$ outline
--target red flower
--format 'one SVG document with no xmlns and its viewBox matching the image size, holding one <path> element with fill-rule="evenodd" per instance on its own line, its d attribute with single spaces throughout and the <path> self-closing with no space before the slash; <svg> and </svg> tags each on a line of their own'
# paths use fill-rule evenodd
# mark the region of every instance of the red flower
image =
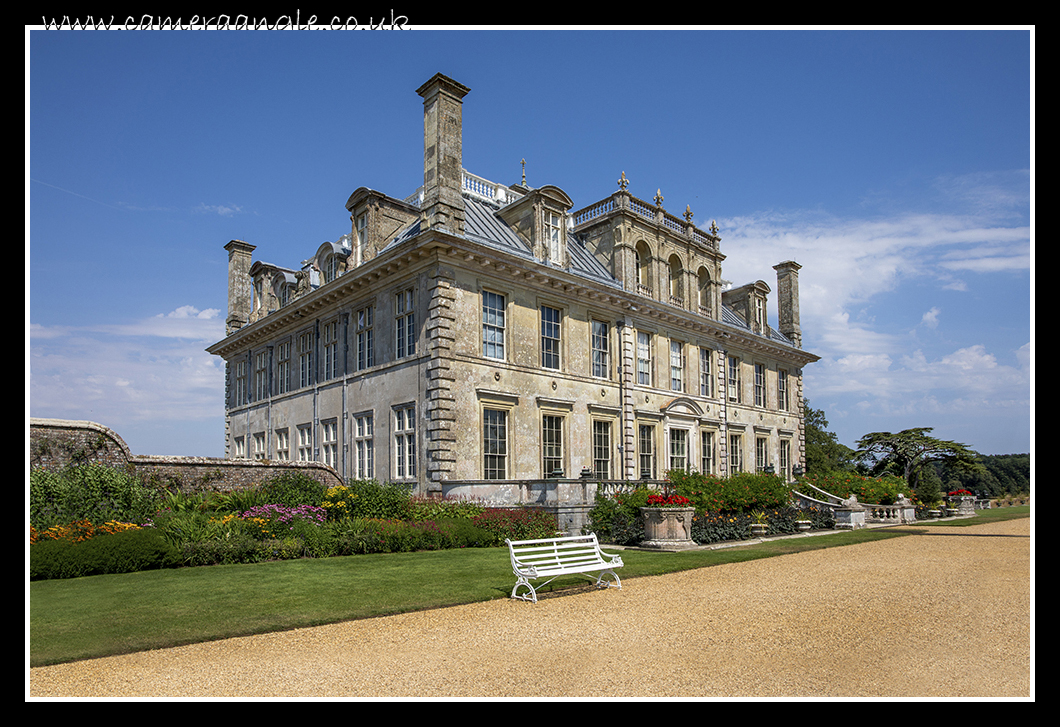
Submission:
<svg viewBox="0 0 1060 727">
<path fill-rule="evenodd" d="M 667 497 L 661 495 L 653 494 L 648 496 L 646 505 L 650 507 L 684 507 L 689 505 L 691 501 L 687 498 L 679 495 L 674 494 Z"/>
</svg>

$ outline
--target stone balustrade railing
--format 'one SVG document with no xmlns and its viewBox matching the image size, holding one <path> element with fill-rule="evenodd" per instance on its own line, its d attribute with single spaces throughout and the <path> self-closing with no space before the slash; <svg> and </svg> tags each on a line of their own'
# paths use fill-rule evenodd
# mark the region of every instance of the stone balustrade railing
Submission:
<svg viewBox="0 0 1060 727">
<path fill-rule="evenodd" d="M 855 497 L 852 501 L 845 501 L 841 498 L 818 488 L 807 482 L 802 482 L 800 486 L 821 496 L 822 500 L 808 496 L 799 492 L 795 492 L 796 498 L 808 505 L 828 507 L 832 512 L 857 510 L 863 512 L 863 518 L 859 516 L 852 518 L 853 520 L 883 524 L 895 524 L 911 522 L 915 522 L 915 507 L 908 501 L 887 505 L 876 503 L 863 503 L 857 502 Z"/>
<path fill-rule="evenodd" d="M 500 206 L 507 204 L 522 196 L 522 194 L 504 185 L 496 183 L 471 173 L 466 170 L 462 170 L 462 190 L 475 197 Z M 415 207 L 420 207 L 422 203 L 423 187 L 419 187 L 415 192 L 404 199 L 405 203 Z"/>
<path fill-rule="evenodd" d="M 659 222 L 664 226 L 680 234 L 690 234 L 695 242 L 708 248 L 716 250 L 718 246 L 715 238 L 689 221 L 673 215 L 657 206 L 623 192 L 617 192 L 608 199 L 600 201 L 573 213 L 573 220 L 576 227 L 618 209 L 627 209 L 641 217 L 654 222 Z"/>
</svg>

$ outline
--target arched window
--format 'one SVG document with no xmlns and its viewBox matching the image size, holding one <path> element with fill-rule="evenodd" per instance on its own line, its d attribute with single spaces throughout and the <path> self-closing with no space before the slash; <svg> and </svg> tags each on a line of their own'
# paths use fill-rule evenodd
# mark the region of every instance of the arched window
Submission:
<svg viewBox="0 0 1060 727">
<path fill-rule="evenodd" d="M 651 291 L 651 278 L 650 271 L 651 253 L 647 243 L 642 240 L 637 243 L 635 248 L 637 269 L 636 272 L 638 285 L 642 293 L 650 295 Z"/>
<path fill-rule="evenodd" d="M 672 255 L 669 260 L 669 278 L 671 303 L 678 305 L 683 305 L 684 301 L 683 290 L 683 269 L 678 255 Z"/>
<path fill-rule="evenodd" d="M 708 315 L 711 311 L 712 307 L 711 302 L 711 281 L 709 271 L 704 267 L 700 267 L 698 274 L 698 302 L 701 314 Z"/>
</svg>

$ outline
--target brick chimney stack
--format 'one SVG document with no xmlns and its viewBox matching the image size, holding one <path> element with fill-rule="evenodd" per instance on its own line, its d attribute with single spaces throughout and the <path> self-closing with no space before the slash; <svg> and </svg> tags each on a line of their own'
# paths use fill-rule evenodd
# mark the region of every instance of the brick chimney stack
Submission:
<svg viewBox="0 0 1060 727">
<path fill-rule="evenodd" d="M 774 266 L 777 271 L 778 291 L 778 315 L 780 332 L 793 341 L 796 347 L 802 348 L 800 319 L 798 273 L 801 265 L 793 261 L 786 261 Z"/>
<path fill-rule="evenodd" d="M 464 233 L 464 205 L 462 195 L 462 98 L 471 90 L 439 72 L 416 91 L 424 100 L 424 184 L 421 217 L 423 229 L 439 227 L 456 234 Z"/>
</svg>

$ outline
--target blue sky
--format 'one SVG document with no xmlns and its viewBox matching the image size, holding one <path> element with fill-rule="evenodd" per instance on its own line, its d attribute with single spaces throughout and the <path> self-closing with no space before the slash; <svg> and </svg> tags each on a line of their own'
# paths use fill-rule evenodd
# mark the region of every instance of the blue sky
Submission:
<svg viewBox="0 0 1060 727">
<path fill-rule="evenodd" d="M 291 267 L 351 229 L 345 199 L 362 185 L 402 198 L 422 183 L 422 101 L 414 90 L 439 71 L 471 88 L 464 102 L 464 167 L 498 183 L 518 182 L 523 158 L 529 185 L 558 185 L 581 207 L 610 195 L 623 171 L 634 195 L 649 201 L 660 190 L 667 210 L 721 228 L 724 278 L 738 285 L 762 278 L 772 288 L 770 316 L 776 324 L 774 263 L 793 258 L 800 263 L 803 346 L 823 358 L 805 369 L 806 396 L 848 447 L 867 432 L 927 426 L 986 455 L 1031 451 L 1033 435 L 1033 30 L 745 30 L 65 31 L 27 31 L 26 246 L 27 416 L 94 420 L 118 431 L 136 454 L 223 455 L 223 363 L 203 350 L 223 336 L 227 279 L 226 242 L 237 237 L 258 246 L 254 258 Z"/>
</svg>

